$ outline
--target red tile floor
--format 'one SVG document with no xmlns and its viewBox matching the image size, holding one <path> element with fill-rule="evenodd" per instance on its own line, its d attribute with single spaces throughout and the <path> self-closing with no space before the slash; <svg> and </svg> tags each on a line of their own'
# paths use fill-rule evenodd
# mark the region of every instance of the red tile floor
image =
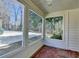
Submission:
<svg viewBox="0 0 79 59">
<path fill-rule="evenodd" d="M 70 50 L 66 50 L 57 48 L 46 46 L 44 46 L 31 57 L 33 58 L 78 58 L 79 56 L 79 52 L 72 51 Z"/>
</svg>

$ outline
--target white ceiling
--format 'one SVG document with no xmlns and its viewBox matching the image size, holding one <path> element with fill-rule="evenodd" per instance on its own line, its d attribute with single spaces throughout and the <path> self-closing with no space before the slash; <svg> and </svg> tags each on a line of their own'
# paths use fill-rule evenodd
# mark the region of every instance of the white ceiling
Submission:
<svg viewBox="0 0 79 59">
<path fill-rule="evenodd" d="M 32 2 L 38 6 L 43 12 L 48 13 L 54 12 L 58 11 L 71 9 L 78 8 L 79 8 L 79 0 L 52 0 L 52 2 L 49 1 L 49 5 L 47 1 L 46 3 L 46 0 L 32 0 Z"/>
</svg>

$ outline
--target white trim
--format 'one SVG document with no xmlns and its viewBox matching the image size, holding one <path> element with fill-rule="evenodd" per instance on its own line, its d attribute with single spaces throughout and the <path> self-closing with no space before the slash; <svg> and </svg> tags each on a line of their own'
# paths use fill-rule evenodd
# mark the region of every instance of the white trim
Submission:
<svg viewBox="0 0 79 59">
<path fill-rule="evenodd" d="M 46 19 L 42 18 L 42 35 L 43 41 L 45 38 L 45 20 Z"/>
<path fill-rule="evenodd" d="M 14 2 L 20 5 L 21 5 L 22 9 L 23 7 L 22 12 L 23 10 L 22 15 L 23 15 L 22 18 L 22 32 L 24 32 L 24 10 L 25 6 L 21 3 L 17 1 L 19 0 L 13 0 Z M 23 39 L 22 42 L 22 46 L 24 46 L 24 41 Z M 22 35 L 24 36 L 24 34 Z M 24 39 L 24 37 L 22 38 Z"/>
<path fill-rule="evenodd" d="M 24 32 L 24 8 L 25 8 L 23 4 L 22 8 L 23 6 L 23 8 L 22 12 L 23 10 L 22 15 L 23 15 L 22 18 L 23 19 L 22 22 L 22 28 L 23 34 Z M 24 42 L 23 40 L 22 42 L 22 46 L 24 46 Z M 23 35 L 23 39 L 24 41 L 24 34 Z"/>
</svg>

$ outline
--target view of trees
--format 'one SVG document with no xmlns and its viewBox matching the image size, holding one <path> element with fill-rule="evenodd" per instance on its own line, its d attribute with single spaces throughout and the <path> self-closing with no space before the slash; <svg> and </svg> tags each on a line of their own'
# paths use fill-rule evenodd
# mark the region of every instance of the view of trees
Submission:
<svg viewBox="0 0 79 59">
<path fill-rule="evenodd" d="M 41 33 L 42 31 L 42 18 L 36 14 L 32 11 L 30 11 L 29 17 L 30 15 L 29 20 L 29 31 L 33 32 L 37 32 Z"/>
<path fill-rule="evenodd" d="M 46 18 L 46 33 L 49 34 L 50 37 L 53 38 L 55 37 L 53 36 L 57 37 L 55 36 L 60 37 L 61 37 L 63 33 L 62 24 L 63 26 L 63 16 L 60 16 L 56 17 Z"/>
<path fill-rule="evenodd" d="M 8 1 L 4 0 L 2 1 L 5 6 L 5 7 L 9 13 L 8 12 L 6 16 L 5 13 L 3 18 L 5 19 L 2 19 L 2 27 L 3 29 L 9 31 L 7 30 L 12 31 L 22 31 L 22 7 L 18 4 L 15 3 L 11 0 L 6 0 Z M 5 21 L 6 21 L 6 22 L 5 23 Z"/>
</svg>

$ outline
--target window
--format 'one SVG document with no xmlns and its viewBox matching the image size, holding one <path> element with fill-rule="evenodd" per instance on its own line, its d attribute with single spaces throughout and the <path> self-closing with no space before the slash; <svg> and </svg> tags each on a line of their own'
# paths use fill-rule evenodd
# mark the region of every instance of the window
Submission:
<svg viewBox="0 0 79 59">
<path fill-rule="evenodd" d="M 21 47 L 22 47 L 23 35 L 23 28 L 22 30 L 23 24 L 23 6 L 18 3 L 17 3 L 13 0 L 6 0 L 8 1 L 4 0 L 0 0 L 0 56 L 1 56 L 7 53 L 15 50 Z"/>
<path fill-rule="evenodd" d="M 31 10 L 29 10 L 29 41 L 31 42 L 35 41 L 39 39 L 41 39 L 42 33 L 42 18 L 33 11 Z"/>
<path fill-rule="evenodd" d="M 45 20 L 46 24 L 46 28 L 45 26 L 46 30 L 46 37 L 48 38 L 55 39 L 62 40 L 63 32 L 63 16 L 56 16 L 58 17 L 54 17 L 46 18 L 46 22 Z"/>
</svg>

